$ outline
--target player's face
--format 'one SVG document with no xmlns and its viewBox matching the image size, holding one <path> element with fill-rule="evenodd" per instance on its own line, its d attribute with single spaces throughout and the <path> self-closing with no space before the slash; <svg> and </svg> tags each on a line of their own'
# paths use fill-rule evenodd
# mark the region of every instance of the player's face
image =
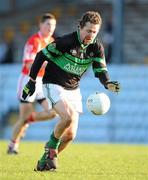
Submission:
<svg viewBox="0 0 148 180">
<path fill-rule="evenodd" d="M 82 28 L 80 28 L 80 38 L 82 43 L 86 45 L 92 43 L 90 42 L 94 42 L 93 41 L 96 37 L 100 29 L 100 25 L 98 24 L 93 24 L 89 22 L 87 22 L 85 26 Z"/>
<path fill-rule="evenodd" d="M 44 37 L 51 36 L 52 36 L 55 30 L 56 26 L 56 20 L 54 19 L 48 19 L 44 22 L 40 23 L 40 30 L 42 34 Z"/>
</svg>

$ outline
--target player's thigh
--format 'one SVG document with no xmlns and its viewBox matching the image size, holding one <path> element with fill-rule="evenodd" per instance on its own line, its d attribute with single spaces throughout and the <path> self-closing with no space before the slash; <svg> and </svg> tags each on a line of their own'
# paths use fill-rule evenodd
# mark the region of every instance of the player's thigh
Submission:
<svg viewBox="0 0 148 180">
<path fill-rule="evenodd" d="M 57 114 L 55 110 L 49 106 L 47 99 L 44 99 L 40 104 L 42 107 L 44 111 L 44 115 L 46 112 L 46 116 L 47 114 L 50 118 L 53 114 L 53 116 L 57 116 Z"/>
<path fill-rule="evenodd" d="M 32 111 L 34 110 L 33 105 L 32 103 L 20 103 L 19 110 L 19 114 L 21 119 L 27 119 Z"/>
<path fill-rule="evenodd" d="M 48 111 L 49 109 L 49 105 L 46 99 L 47 98 L 43 99 L 40 103 L 40 104 L 44 110 L 44 111 Z"/>
<path fill-rule="evenodd" d="M 59 116 L 63 119 L 69 119 L 74 120 L 77 113 L 71 104 L 65 99 L 62 99 L 58 101 L 53 107 L 55 110 L 58 115 L 59 113 Z"/>
<path fill-rule="evenodd" d="M 81 98 L 76 98 L 80 96 L 78 91 L 65 90 L 63 87 L 55 84 L 45 84 L 44 87 L 44 92 L 50 105 L 52 105 L 52 106 L 61 117 L 64 118 L 68 116 L 71 116 L 73 119 L 73 116 L 77 110 L 75 107 L 77 106 L 76 104 L 74 105 L 73 101 L 75 98 L 79 100 L 76 100 L 81 103 Z"/>
</svg>

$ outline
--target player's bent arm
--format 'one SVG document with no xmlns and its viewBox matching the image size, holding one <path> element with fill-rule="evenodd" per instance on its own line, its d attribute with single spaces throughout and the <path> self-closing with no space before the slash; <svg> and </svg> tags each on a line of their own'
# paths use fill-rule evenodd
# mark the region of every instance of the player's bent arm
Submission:
<svg viewBox="0 0 148 180">
<path fill-rule="evenodd" d="M 30 79 L 26 85 L 24 86 L 23 90 L 22 97 L 24 100 L 29 96 L 33 95 L 33 94 L 35 91 L 36 78 L 39 71 L 42 65 L 47 58 L 46 57 L 42 52 L 41 50 L 36 56 L 33 64 L 32 65 L 30 72 Z"/>
<path fill-rule="evenodd" d="M 31 80 L 34 80 L 35 82 L 38 73 L 44 62 L 44 61 L 48 61 L 47 57 L 44 55 L 42 51 L 41 51 L 39 52 L 38 52 L 32 65 L 29 76 L 30 76 Z"/>
<path fill-rule="evenodd" d="M 104 71 L 100 73 L 95 73 L 95 76 L 99 78 L 100 81 L 105 87 L 106 83 L 107 82 L 110 80 L 109 76 L 108 71 Z"/>
<path fill-rule="evenodd" d="M 100 73 L 99 72 L 98 77 L 100 81 L 104 86 L 104 87 L 110 91 L 115 92 L 119 92 L 120 90 L 120 83 L 117 81 L 110 81 L 109 75 L 107 71 L 105 71 Z"/>
</svg>

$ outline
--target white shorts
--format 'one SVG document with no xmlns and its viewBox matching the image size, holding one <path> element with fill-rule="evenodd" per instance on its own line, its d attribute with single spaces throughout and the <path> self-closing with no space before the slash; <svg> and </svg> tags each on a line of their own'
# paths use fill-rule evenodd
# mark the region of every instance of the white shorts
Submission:
<svg viewBox="0 0 148 180">
<path fill-rule="evenodd" d="M 43 84 L 44 93 L 47 98 L 48 104 L 49 102 L 49 107 L 52 108 L 54 104 L 55 104 L 59 101 L 63 99 L 67 99 L 70 102 L 77 112 L 81 113 L 82 111 L 82 97 L 80 91 L 80 89 L 78 88 L 74 90 L 67 90 L 65 89 L 61 86 L 54 84 L 45 84 L 44 86 Z"/>
<path fill-rule="evenodd" d="M 37 77 L 36 80 L 36 89 L 33 95 L 27 98 L 26 101 L 29 102 L 35 102 L 35 100 L 40 100 L 44 98 L 45 98 L 45 96 L 43 90 L 42 77 Z M 30 78 L 29 76 L 22 74 L 21 74 L 18 81 L 17 92 L 17 96 L 19 100 L 23 100 L 24 101 L 22 98 L 22 92 L 24 87 Z"/>
</svg>

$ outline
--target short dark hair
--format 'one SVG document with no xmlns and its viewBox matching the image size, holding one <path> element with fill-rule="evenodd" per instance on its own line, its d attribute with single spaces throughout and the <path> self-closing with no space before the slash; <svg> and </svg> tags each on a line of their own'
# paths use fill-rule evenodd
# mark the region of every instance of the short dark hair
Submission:
<svg viewBox="0 0 148 180">
<path fill-rule="evenodd" d="M 86 25 L 87 22 L 89 22 L 93 24 L 100 24 L 101 26 L 102 22 L 102 19 L 99 13 L 95 11 L 87 11 L 86 13 L 82 15 L 81 19 L 79 21 L 79 27 L 82 28 Z"/>
<path fill-rule="evenodd" d="M 55 16 L 53 14 L 49 13 L 47 13 L 43 14 L 40 18 L 40 22 L 42 23 L 46 21 L 48 19 L 55 19 L 56 20 Z"/>
</svg>

